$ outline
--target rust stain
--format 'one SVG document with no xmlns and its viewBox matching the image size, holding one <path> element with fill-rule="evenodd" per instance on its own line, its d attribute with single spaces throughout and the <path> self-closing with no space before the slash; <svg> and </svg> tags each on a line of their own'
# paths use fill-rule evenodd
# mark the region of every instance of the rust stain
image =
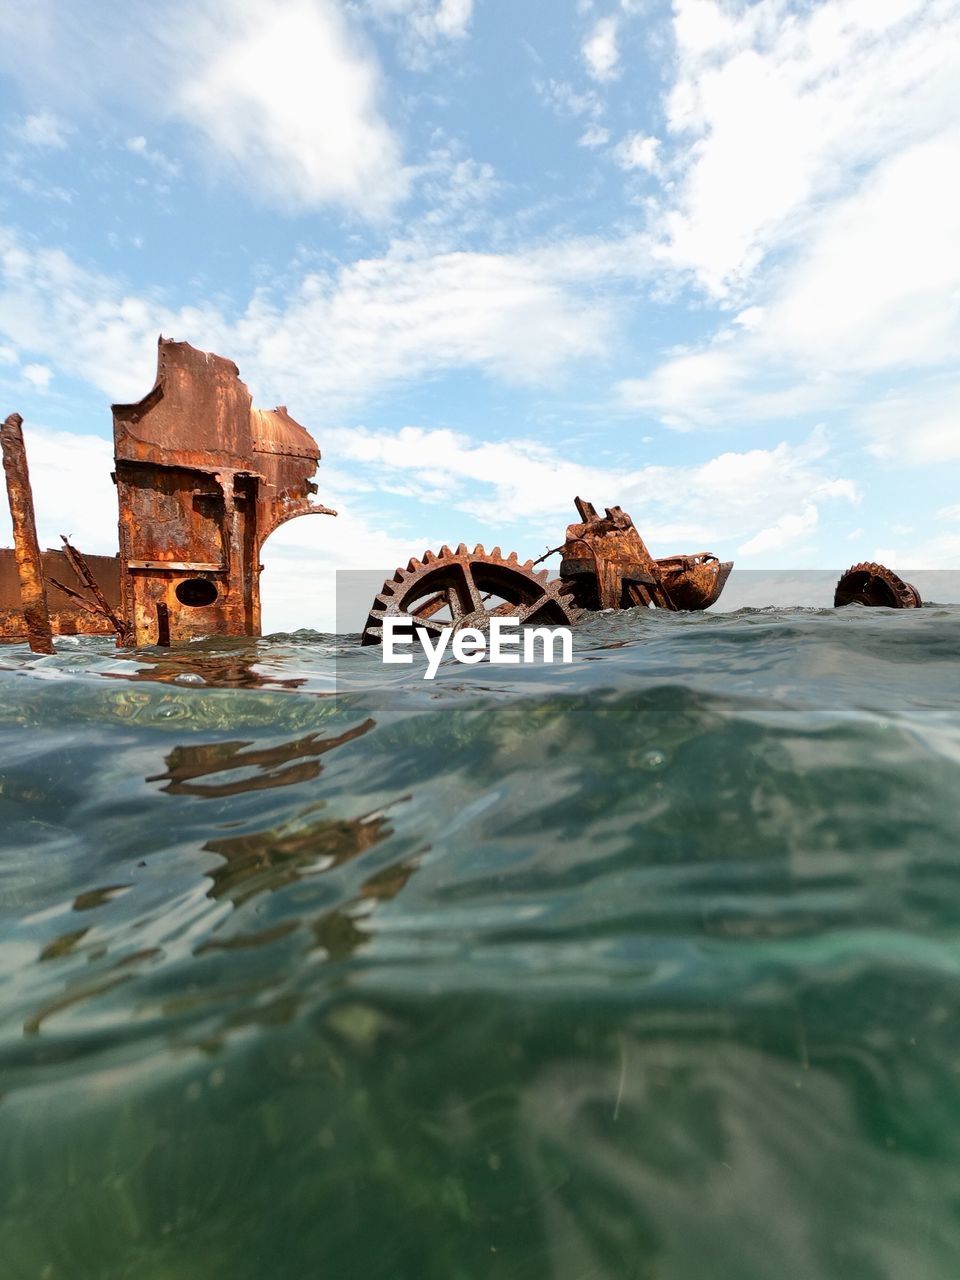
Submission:
<svg viewBox="0 0 960 1280">
<path fill-rule="evenodd" d="M 81 592 L 67 586 L 73 572 L 69 561 L 62 550 L 44 549 L 41 553 L 42 570 L 46 588 L 52 635 L 113 635 L 116 629 L 110 620 L 99 612 L 91 612 L 91 602 L 83 598 L 83 604 L 77 598 Z M 28 635 L 20 598 L 18 569 L 14 550 L 0 547 L 0 642 L 23 642 Z M 114 612 L 120 610 L 119 561 L 117 557 L 86 556 L 85 563 Z"/>
<path fill-rule="evenodd" d="M 548 570 L 536 570 L 534 561 L 520 562 L 515 552 L 504 558 L 498 546 L 488 553 L 479 544 L 471 553 L 462 542 L 454 552 L 446 545 L 437 554 L 429 551 L 398 568 L 374 600 L 360 642 L 365 645 L 381 644 L 384 618 L 402 618 L 435 634 L 445 628 L 487 627 L 492 616 L 517 616 L 521 621 L 572 625 L 584 610 L 627 609 L 639 606 L 688 611 L 705 609 L 717 601 L 733 567 L 708 551 L 654 560 L 629 515 L 618 506 L 607 508 L 602 518 L 591 503 L 577 497 L 575 502 L 581 521 L 568 526 L 564 543 L 541 556 L 540 561 L 558 550 L 562 555 L 559 580 L 550 580 Z"/>
<path fill-rule="evenodd" d="M 301 514 L 337 514 L 312 500 L 320 451 L 313 437 L 280 406 L 272 410 L 257 410 L 234 362 L 161 337 L 158 346 L 158 368 L 155 386 L 139 403 L 113 406 L 117 488 L 120 512 L 120 561 L 123 613 L 137 645 L 170 644 L 210 634 L 250 636 L 260 635 L 260 550 L 267 537 L 284 522 Z"/>
<path fill-rule="evenodd" d="M 486 630 L 492 617 L 508 615 L 525 623 L 571 625 L 580 614 L 565 583 L 549 580 L 548 570 L 536 571 L 532 561 L 520 562 L 516 552 L 504 557 L 499 546 L 488 552 L 479 544 L 471 551 L 462 542 L 455 551 L 444 545 L 438 554 L 427 550 L 421 558 L 411 558 L 406 568 L 398 568 L 392 579 L 386 581 L 374 601 L 360 642 L 364 645 L 381 644 L 385 617 L 405 619 L 435 635 L 446 629 L 459 630 L 468 627 Z"/>
<path fill-rule="evenodd" d="M 0 642 L 27 639 L 35 652 L 52 653 L 54 634 L 115 634 L 119 645 L 164 647 L 206 636 L 259 637 L 261 550 L 270 533 L 297 515 L 337 513 L 313 500 L 320 449 L 310 433 L 282 407 L 258 410 L 233 361 L 160 336 L 156 384 L 139 402 L 112 406 L 119 519 L 119 556 L 86 558 L 63 537 L 63 551 L 39 551 L 20 415 L 10 414 L 0 432 L 16 548 L 0 550 Z M 373 601 L 361 643 L 379 644 L 385 617 L 402 617 L 431 631 L 488 626 L 491 616 L 518 616 L 521 622 L 574 623 L 583 611 L 644 607 L 680 611 L 706 610 L 719 599 L 734 565 L 708 551 L 653 558 L 630 515 L 614 505 L 601 517 L 591 503 L 576 497 L 579 521 L 567 527 L 558 580 L 513 553 L 445 546 L 399 568 Z M 883 565 L 863 562 L 846 571 L 836 586 L 835 603 L 910 608 L 922 605 L 918 591 Z M 296 768 L 305 773 L 317 768 L 308 750 Z M 240 661 L 230 681 L 247 683 L 246 665 Z M 175 679 L 178 673 L 159 670 L 140 678 Z"/>
<path fill-rule="evenodd" d="M 574 501 L 582 521 L 568 526 L 566 541 L 562 546 L 561 577 L 572 585 L 579 605 L 588 610 L 629 608 L 638 606 L 690 611 L 705 610 L 718 599 L 733 567 L 731 562 L 722 562 L 710 552 L 705 552 L 654 559 L 636 528 L 631 517 L 618 506 L 606 508 L 604 517 L 599 516 L 592 504 L 577 497 Z"/>
<path fill-rule="evenodd" d="M 568 526 L 566 541 L 562 548 L 560 577 L 572 585 L 578 604 L 588 610 L 629 608 L 636 606 L 676 608 L 663 585 L 655 562 L 629 515 L 618 506 L 606 509 L 605 517 L 600 517 L 591 503 L 577 497 L 574 501 L 582 521 Z"/>
<path fill-rule="evenodd" d="M 907 609 L 922 607 L 922 601 L 919 593 L 913 585 L 905 582 L 886 566 L 872 562 L 863 562 L 853 566 L 842 575 L 837 584 L 834 600 L 835 608 L 855 603 L 868 606 Z"/>
<path fill-rule="evenodd" d="M 55 653 L 40 550 L 37 537 L 32 493 L 23 438 L 21 415 L 12 413 L 0 428 L 0 442 L 15 543 L 14 555 L 19 581 L 19 596 L 28 642 L 32 651 L 43 654 Z"/>
<path fill-rule="evenodd" d="M 663 586 L 677 609 L 685 611 L 700 611 L 708 608 L 716 602 L 722 592 L 734 564 L 729 561 L 722 562 L 711 552 L 700 552 L 695 554 L 658 558 L 656 562 Z"/>
</svg>

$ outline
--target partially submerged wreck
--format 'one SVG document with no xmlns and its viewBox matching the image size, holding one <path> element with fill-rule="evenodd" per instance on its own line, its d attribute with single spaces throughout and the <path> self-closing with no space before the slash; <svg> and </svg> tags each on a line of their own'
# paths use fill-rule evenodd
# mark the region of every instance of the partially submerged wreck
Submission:
<svg viewBox="0 0 960 1280">
<path fill-rule="evenodd" d="M 0 639 L 29 639 L 34 648 L 51 634 L 116 634 L 121 644 L 166 645 L 209 634 L 256 636 L 260 634 L 260 550 L 273 530 L 296 516 L 337 512 L 312 500 L 320 451 L 314 438 L 280 406 L 271 410 L 256 409 L 233 361 L 160 336 L 156 385 L 139 403 L 113 405 L 116 483 L 119 508 L 119 552 L 117 557 L 84 557 L 66 544 L 64 550 L 39 553 L 19 417 L 11 414 L 1 432 L 16 545 L 14 552 L 0 551 Z"/>
<path fill-rule="evenodd" d="M 337 513 L 313 500 L 320 450 L 313 436 L 282 407 L 258 410 L 233 361 L 160 336 L 156 384 L 140 402 L 112 406 L 120 551 L 115 557 L 85 556 L 63 537 L 63 549 L 40 551 L 20 416 L 11 413 L 0 430 L 15 548 L 0 550 L 0 641 L 27 641 L 36 652 L 53 652 L 53 634 L 115 634 L 121 646 L 167 646 L 205 635 L 260 636 L 260 550 L 272 531 L 296 516 Z M 513 553 L 445 546 L 399 568 L 374 599 L 361 639 L 367 645 L 381 642 L 384 618 L 401 618 L 428 629 L 486 627 L 493 616 L 507 614 L 526 622 L 572 623 L 586 611 L 640 607 L 697 612 L 718 600 L 733 566 L 709 551 L 654 559 L 628 514 L 615 505 L 601 517 L 589 502 L 575 498 L 580 520 L 567 528 L 565 541 L 542 557 L 561 553 L 559 579 Z M 919 607 L 919 593 L 882 565 L 859 564 L 839 581 L 834 603 Z"/>
</svg>

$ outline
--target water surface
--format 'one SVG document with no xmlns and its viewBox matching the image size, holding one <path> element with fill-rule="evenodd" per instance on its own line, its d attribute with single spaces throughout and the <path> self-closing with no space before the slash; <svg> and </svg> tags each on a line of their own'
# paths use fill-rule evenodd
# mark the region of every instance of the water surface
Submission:
<svg viewBox="0 0 960 1280">
<path fill-rule="evenodd" d="M 879 1280 L 955 1280 L 960 1264 L 960 676 L 960 606 L 912 612 L 787 610 L 692 616 L 637 613 L 598 617 L 580 630 L 572 667 L 496 669 L 445 664 L 432 685 L 354 645 L 313 634 L 193 645 L 179 653 L 122 654 L 100 640 L 62 641 L 54 658 L 0 649 L 0 1269 L 3 1280 L 256 1280 L 330 1276 L 350 1280 Z"/>
</svg>

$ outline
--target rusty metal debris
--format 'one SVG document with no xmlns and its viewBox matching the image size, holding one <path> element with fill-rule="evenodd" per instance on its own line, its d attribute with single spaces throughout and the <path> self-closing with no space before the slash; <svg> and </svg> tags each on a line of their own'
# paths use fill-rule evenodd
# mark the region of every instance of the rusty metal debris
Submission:
<svg viewBox="0 0 960 1280">
<path fill-rule="evenodd" d="M 56 584 L 70 580 L 73 570 L 63 550 L 43 549 L 40 555 L 46 588 L 52 635 L 114 635 L 114 625 L 104 615 L 89 612 L 90 603 L 84 596 L 82 604 L 75 597 L 80 594 L 72 588 L 65 590 Z M 21 642 L 27 639 L 27 630 L 20 599 L 19 580 L 14 550 L 0 547 L 0 642 Z M 119 557 L 87 556 L 83 559 L 113 611 L 120 610 Z"/>
<path fill-rule="evenodd" d="M 922 600 L 916 587 L 904 581 L 884 565 L 872 562 L 863 562 L 853 566 L 842 575 L 837 584 L 834 600 L 835 608 L 855 603 L 868 606 L 907 609 L 922 607 Z"/>
<path fill-rule="evenodd" d="M 49 579 L 53 586 L 76 602 L 83 611 L 101 619 L 116 635 L 121 646 L 134 643 L 132 629 L 111 605 L 95 577 L 86 559 L 69 541 L 65 535 L 61 535 L 64 555 L 80 584 L 90 593 L 89 597 L 62 583 L 51 575 Z"/>
<path fill-rule="evenodd" d="M 54 650 L 42 561 L 37 535 L 31 488 L 22 431 L 22 418 L 17 414 L 10 414 L 0 429 L 0 439 L 15 545 L 15 560 L 18 573 L 20 601 L 29 645 L 32 651 L 51 655 Z"/>
<path fill-rule="evenodd" d="M 0 432 L 16 548 L 0 550 L 0 642 L 27 639 L 33 651 L 51 653 L 55 634 L 115 634 L 120 646 L 162 646 L 206 636 L 259 636 L 261 549 L 271 533 L 294 516 L 337 513 L 312 500 L 320 451 L 314 438 L 281 407 L 258 410 L 233 361 L 160 336 L 156 384 L 140 402 L 112 406 L 120 536 L 118 557 L 85 557 L 63 536 L 63 550 L 39 550 L 20 415 L 10 414 Z M 374 600 L 361 638 L 364 645 L 381 643 L 385 618 L 403 618 L 436 634 L 446 629 L 487 628 L 492 616 L 510 616 L 529 623 L 571 624 L 585 611 L 642 607 L 681 611 L 705 610 L 718 601 L 733 566 L 707 551 L 654 559 L 628 514 L 616 505 L 600 516 L 590 502 L 575 498 L 580 520 L 567 527 L 558 580 L 513 553 L 445 546 L 397 570 Z M 918 591 L 884 566 L 866 562 L 849 568 L 837 584 L 834 605 L 861 604 L 914 609 L 922 604 Z"/>
<path fill-rule="evenodd" d="M 155 387 L 138 403 L 113 407 L 120 541 L 120 557 L 84 557 L 64 538 L 63 552 L 39 552 L 20 416 L 13 413 L 3 426 L 3 452 L 16 546 L 13 554 L 0 550 L 0 641 L 27 638 L 36 651 L 53 653 L 52 634 L 116 634 L 119 645 L 167 645 L 205 635 L 256 636 L 260 634 L 260 553 L 265 540 L 282 524 L 299 515 L 337 513 L 311 499 L 320 451 L 313 437 L 280 406 L 271 410 L 257 409 L 232 360 L 160 337 Z M 64 582 L 73 573 L 77 588 Z"/>
<path fill-rule="evenodd" d="M 655 563 L 629 516 L 618 506 L 607 508 L 605 517 L 599 517 L 592 504 L 577 497 L 574 501 L 582 521 L 568 526 L 560 567 L 561 579 L 569 583 L 579 606 L 588 610 L 629 608 L 639 606 L 673 609 L 674 605 L 664 589 Z"/>
<path fill-rule="evenodd" d="M 604 517 L 599 517 L 593 505 L 577 497 L 575 503 L 582 522 L 568 526 L 566 543 L 562 546 L 561 577 L 573 585 L 578 604 L 587 610 L 655 607 L 678 611 L 696 611 L 706 609 L 718 599 L 733 566 L 708 552 L 653 559 L 630 517 L 618 506 L 606 508 Z"/>
<path fill-rule="evenodd" d="M 488 555 L 480 545 L 471 553 L 463 543 L 454 552 L 445 546 L 438 555 L 431 552 L 399 569 L 376 597 L 362 635 L 363 645 L 380 644 L 385 617 L 404 618 L 435 633 L 447 627 L 486 629 L 492 616 L 508 614 L 524 622 L 572 624 L 583 611 L 656 607 L 674 611 L 706 609 L 718 599 L 733 566 L 706 552 L 654 560 L 629 515 L 618 506 L 608 508 L 601 518 L 592 504 L 578 497 L 574 500 L 581 520 L 568 527 L 564 544 L 552 550 L 561 552 L 560 579 L 550 581 L 548 570 L 535 571 L 535 562 L 520 563 L 515 553 L 504 559 L 498 547 Z"/>
<path fill-rule="evenodd" d="M 707 609 L 718 600 L 733 567 L 733 562 L 727 561 L 722 562 L 712 552 L 701 552 L 696 554 L 659 558 L 656 562 L 663 588 L 679 611 L 701 611 Z"/>
<path fill-rule="evenodd" d="M 498 546 L 488 553 L 478 544 L 471 553 L 462 542 L 455 551 L 444 545 L 439 553 L 425 552 L 422 559 L 412 558 L 405 569 L 399 568 L 375 598 L 361 638 L 362 645 L 381 644 L 384 618 L 405 619 L 435 635 L 446 629 L 460 630 L 466 627 L 486 630 L 491 617 L 508 615 L 526 623 L 571 625 L 579 613 L 564 582 L 550 581 L 548 570 L 536 571 L 532 561 L 520 562 L 515 552 L 504 558 Z"/>
<path fill-rule="evenodd" d="M 168 644 L 210 634 L 255 636 L 260 634 L 260 550 L 267 537 L 280 525 L 298 515 L 337 513 L 311 501 L 320 451 L 313 437 L 280 406 L 272 410 L 257 410 L 234 362 L 160 337 L 156 386 L 137 404 L 113 406 L 117 490 L 120 510 L 120 550 L 123 611 L 137 645 Z"/>
</svg>

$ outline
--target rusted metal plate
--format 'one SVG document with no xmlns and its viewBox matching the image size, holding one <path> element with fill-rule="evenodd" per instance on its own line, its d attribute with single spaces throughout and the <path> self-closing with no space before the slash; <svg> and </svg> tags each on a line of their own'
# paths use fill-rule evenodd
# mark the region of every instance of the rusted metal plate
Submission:
<svg viewBox="0 0 960 1280">
<path fill-rule="evenodd" d="M 662 584 L 677 609 L 684 611 L 699 611 L 709 608 L 719 598 L 733 567 L 733 562 L 721 562 L 713 553 L 703 552 L 697 554 L 658 558 L 656 562 Z"/>
<path fill-rule="evenodd" d="M 138 645 L 167 644 L 209 634 L 260 635 L 260 550 L 266 538 L 282 523 L 302 514 L 336 514 L 311 500 L 320 450 L 311 435 L 281 406 L 272 410 L 256 409 L 233 361 L 160 337 L 156 385 L 138 404 L 113 406 L 117 488 L 120 512 L 121 589 L 124 613 Z"/>
<path fill-rule="evenodd" d="M 839 579 L 835 592 L 834 605 L 840 607 L 855 603 L 873 607 L 885 607 L 905 609 L 922 607 L 922 601 L 919 593 L 913 585 L 905 582 L 886 566 L 872 562 L 863 562 L 849 568 Z"/>
<path fill-rule="evenodd" d="M 116 632 L 109 619 L 79 607 L 76 601 L 60 589 L 55 583 L 73 584 L 75 580 L 69 561 L 63 551 L 48 549 L 40 553 L 46 589 L 52 635 L 112 635 Z M 0 642 L 22 642 L 27 639 L 27 629 L 20 602 L 18 577 L 14 550 L 0 547 Z M 84 558 L 101 591 L 113 610 L 120 612 L 120 567 L 118 557 L 88 556 Z"/>
</svg>

